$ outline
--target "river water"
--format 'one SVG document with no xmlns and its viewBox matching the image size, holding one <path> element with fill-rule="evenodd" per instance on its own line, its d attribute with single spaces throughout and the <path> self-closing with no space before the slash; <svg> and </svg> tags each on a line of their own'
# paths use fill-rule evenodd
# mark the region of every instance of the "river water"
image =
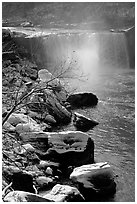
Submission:
<svg viewBox="0 0 137 204">
<path fill-rule="evenodd" d="M 98 121 L 100 124 L 93 129 L 87 132 L 94 140 L 95 146 L 95 161 L 107 161 L 112 167 L 115 174 L 119 177 L 116 177 L 117 189 L 116 193 L 112 201 L 121 202 L 125 202 L 134 201 L 135 185 L 135 147 L 135 122 L 134 91 L 134 77 L 135 75 L 134 70 L 126 69 L 119 69 L 109 72 L 101 72 L 98 77 L 98 81 L 92 89 L 90 90 L 97 95 L 99 99 L 99 103 L 95 108 L 81 109 L 76 111 L 93 119 Z M 87 82 L 87 90 L 89 90 L 89 85 Z M 86 90 L 86 87 L 83 89 Z"/>
<path fill-rule="evenodd" d="M 99 122 L 99 125 L 87 132 L 94 141 L 95 147 L 95 161 L 98 162 L 106 161 L 111 165 L 116 176 L 115 178 L 117 185 L 116 195 L 113 198 L 105 201 L 126 202 L 130 202 L 135 200 L 135 70 L 129 68 L 128 58 L 125 39 L 123 34 L 119 34 L 117 35 L 108 33 L 102 34 L 89 34 L 90 40 L 87 38 L 87 34 L 81 34 L 82 37 L 74 37 L 58 36 L 54 36 L 55 42 L 52 35 L 52 41 L 49 40 L 46 48 L 47 56 L 48 58 L 50 54 L 50 62 L 55 63 L 57 59 L 62 60 L 64 55 L 66 59 L 71 58 L 71 62 L 74 61 L 71 65 L 72 69 L 71 70 L 73 74 L 67 79 L 66 79 L 68 87 L 71 87 L 71 91 L 90 91 L 97 95 L 99 102 L 95 108 L 79 109 L 76 111 Z M 74 130 L 72 123 L 63 130 Z"/>
<path fill-rule="evenodd" d="M 86 108 L 75 110 L 78 112 L 99 122 L 99 125 L 87 132 L 94 141 L 95 147 L 95 162 L 108 162 L 112 167 L 114 172 L 117 185 L 116 193 L 113 198 L 105 201 L 124 202 L 131 202 L 135 201 L 135 70 L 129 68 L 128 54 L 125 37 L 123 33 L 112 33 L 108 32 L 98 33 L 83 31 L 78 31 L 72 32 L 61 30 L 54 31 L 43 34 L 41 47 L 37 53 L 42 58 L 39 60 L 43 61 L 44 66 L 55 74 L 57 71 L 66 69 L 69 73 L 67 77 L 63 79 L 63 83 L 67 86 L 68 90 L 72 92 L 79 91 L 90 91 L 97 95 L 99 100 L 98 105 L 94 108 Z M 74 130 L 74 126 L 71 124 L 64 128 L 64 130 Z"/>
</svg>

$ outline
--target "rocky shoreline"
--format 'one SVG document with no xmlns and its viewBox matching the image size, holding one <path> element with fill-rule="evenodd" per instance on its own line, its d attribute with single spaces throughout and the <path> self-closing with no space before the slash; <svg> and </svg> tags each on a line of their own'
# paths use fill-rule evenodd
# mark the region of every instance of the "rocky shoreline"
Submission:
<svg viewBox="0 0 137 204">
<path fill-rule="evenodd" d="M 2 113 L 3 123 L 2 152 L 3 154 L 2 177 L 3 201 L 8 202 L 72 202 L 100 201 L 102 199 L 112 197 L 116 191 L 116 185 L 114 175 L 111 167 L 107 162 L 95 163 L 94 154 L 94 142 L 90 136 L 85 132 L 99 123 L 75 112 L 75 108 L 96 106 L 98 102 L 97 96 L 92 93 L 76 93 L 69 95 L 58 78 L 54 76 L 45 69 L 41 69 L 34 61 L 32 62 L 28 52 L 22 47 L 17 46 L 11 32 L 7 30 L 3 30 L 2 57 L 3 62 L 2 75 L 2 97 L 3 102 Z M 58 126 L 62 126 L 72 122 L 76 129 L 75 131 L 55 131 Z"/>
</svg>

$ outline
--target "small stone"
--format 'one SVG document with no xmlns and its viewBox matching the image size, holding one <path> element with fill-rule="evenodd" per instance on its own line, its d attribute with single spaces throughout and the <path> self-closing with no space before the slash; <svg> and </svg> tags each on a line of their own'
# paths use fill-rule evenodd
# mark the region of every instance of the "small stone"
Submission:
<svg viewBox="0 0 137 204">
<path fill-rule="evenodd" d="M 53 187 L 53 179 L 45 176 L 38 176 L 40 177 L 36 178 L 36 182 L 39 187 L 42 188 L 48 187 L 52 185 Z"/>
<path fill-rule="evenodd" d="M 47 122 L 51 123 L 52 124 L 56 124 L 56 121 L 54 117 L 48 114 L 49 115 L 46 115 L 44 120 Z"/>
<path fill-rule="evenodd" d="M 56 163 L 54 162 L 41 160 L 38 167 L 41 168 L 46 169 L 44 168 L 50 167 L 54 167 L 55 168 L 59 167 L 59 163 Z"/>
<path fill-rule="evenodd" d="M 53 175 L 53 170 L 49 167 L 48 166 L 45 172 L 45 173 L 49 175 Z"/>
</svg>

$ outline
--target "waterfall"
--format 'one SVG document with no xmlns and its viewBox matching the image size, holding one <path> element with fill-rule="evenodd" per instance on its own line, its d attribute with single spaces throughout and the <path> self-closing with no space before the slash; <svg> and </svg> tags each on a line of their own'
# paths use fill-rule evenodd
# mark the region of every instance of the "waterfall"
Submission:
<svg viewBox="0 0 137 204">
<path fill-rule="evenodd" d="M 48 65 L 51 64 L 58 64 L 62 62 L 62 63 L 68 61 L 76 61 L 79 66 L 83 70 L 87 70 L 96 68 L 101 69 L 102 67 L 119 68 L 129 68 L 129 62 L 127 48 L 126 39 L 124 33 L 115 33 L 105 32 L 103 33 L 74 33 L 58 34 L 50 35 L 47 37 L 43 38 L 43 43 L 44 53 L 46 62 Z"/>
<path fill-rule="evenodd" d="M 100 79 L 101 74 L 106 74 L 111 73 L 111 76 L 118 69 L 124 69 L 129 68 L 129 53 L 127 47 L 127 41 L 125 33 L 103 32 L 95 32 L 95 33 L 87 31 L 60 31 L 47 34 L 46 35 L 46 31 L 42 36 L 38 37 L 38 36 L 30 38 L 18 39 L 18 41 L 21 45 L 21 43 L 28 48 L 31 53 L 33 52 L 35 59 L 40 64 L 39 69 L 45 68 L 49 70 L 52 74 L 58 76 L 58 72 L 59 73 L 67 69 L 67 76 L 64 75 L 63 77 L 69 78 L 68 83 L 72 85 L 72 82 L 74 85 L 84 86 L 82 80 L 85 81 L 86 79 L 89 85 L 93 87 L 97 84 Z M 75 78 L 77 80 L 70 80 Z M 79 79 L 81 80 L 79 83 Z"/>
</svg>

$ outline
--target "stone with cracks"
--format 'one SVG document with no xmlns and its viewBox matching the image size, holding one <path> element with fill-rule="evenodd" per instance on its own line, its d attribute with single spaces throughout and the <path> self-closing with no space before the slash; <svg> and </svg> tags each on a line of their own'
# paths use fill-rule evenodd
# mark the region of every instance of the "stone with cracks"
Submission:
<svg viewBox="0 0 137 204">
<path fill-rule="evenodd" d="M 46 199 L 56 202 L 78 202 L 82 201 L 81 202 L 85 200 L 83 196 L 80 193 L 77 188 L 66 185 L 62 185 L 59 184 L 55 185 L 51 191 L 47 194 L 43 196 Z"/>
</svg>

